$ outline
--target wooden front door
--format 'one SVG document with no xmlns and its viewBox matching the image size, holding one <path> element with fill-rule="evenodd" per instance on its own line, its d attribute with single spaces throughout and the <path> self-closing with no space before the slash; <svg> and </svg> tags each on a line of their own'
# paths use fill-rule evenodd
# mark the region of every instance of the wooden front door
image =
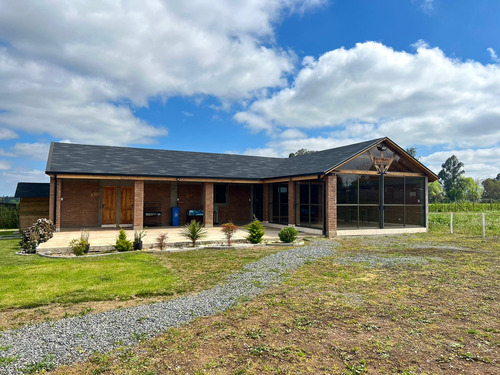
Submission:
<svg viewBox="0 0 500 375">
<path fill-rule="evenodd" d="M 120 224 L 133 224 L 133 218 L 134 188 L 132 187 L 121 187 L 120 202 Z"/>
<path fill-rule="evenodd" d="M 116 218 L 117 204 L 117 187 L 113 186 L 106 186 L 102 188 L 102 221 L 101 219 L 103 225 L 110 224 L 117 224 Z"/>
</svg>

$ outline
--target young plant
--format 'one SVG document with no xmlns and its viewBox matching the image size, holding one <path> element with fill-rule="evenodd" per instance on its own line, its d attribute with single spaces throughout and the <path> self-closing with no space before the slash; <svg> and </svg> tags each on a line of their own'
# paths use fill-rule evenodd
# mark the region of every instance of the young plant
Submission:
<svg viewBox="0 0 500 375">
<path fill-rule="evenodd" d="M 245 228 L 249 233 L 247 237 L 245 238 L 251 243 L 252 243 L 256 244 L 262 242 L 262 239 L 265 234 L 265 231 L 261 223 L 258 219 L 254 218 L 254 221 L 247 225 Z"/>
<path fill-rule="evenodd" d="M 73 253 L 77 256 L 83 256 L 86 251 L 88 244 L 88 243 L 84 241 L 80 238 L 81 239 L 74 239 L 70 242 L 69 246 L 71 247 Z"/>
<path fill-rule="evenodd" d="M 236 231 L 237 231 L 238 227 L 231 222 L 227 222 L 229 223 L 222 224 L 222 231 L 227 239 L 228 243 L 228 246 L 232 245 L 231 244 L 231 239 Z"/>
<path fill-rule="evenodd" d="M 120 252 L 129 251 L 133 249 L 133 245 L 131 241 L 128 240 L 125 232 L 123 228 L 120 228 L 120 231 L 114 248 Z"/>
<path fill-rule="evenodd" d="M 297 229 L 296 228 L 291 226 L 286 226 L 288 227 L 283 227 L 280 231 L 278 235 L 281 241 L 285 243 L 290 243 L 294 242 L 297 238 L 299 233 Z"/>
<path fill-rule="evenodd" d="M 146 236 L 146 232 L 143 228 L 143 230 L 135 230 L 134 233 L 134 240 L 133 245 L 135 250 L 142 250 L 142 239 Z"/>
<path fill-rule="evenodd" d="M 167 234 L 162 232 L 162 233 L 159 234 L 156 239 L 156 244 L 159 249 L 162 250 L 166 247 L 167 239 Z"/>
<path fill-rule="evenodd" d="M 194 248 L 196 245 L 196 241 L 200 240 L 202 238 L 206 237 L 207 233 L 206 229 L 204 228 L 202 224 L 197 222 L 196 220 L 192 220 L 190 223 L 185 225 L 181 233 L 181 235 L 187 238 L 192 241 L 192 244 Z"/>
</svg>

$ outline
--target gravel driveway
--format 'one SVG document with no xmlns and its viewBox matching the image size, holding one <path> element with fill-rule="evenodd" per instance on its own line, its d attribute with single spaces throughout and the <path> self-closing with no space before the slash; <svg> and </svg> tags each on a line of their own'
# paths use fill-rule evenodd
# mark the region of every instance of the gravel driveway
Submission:
<svg viewBox="0 0 500 375">
<path fill-rule="evenodd" d="M 139 339 L 156 336 L 171 327 L 176 327 L 189 322 L 198 317 L 213 315 L 236 304 L 240 298 L 247 298 L 260 294 L 269 286 L 280 282 L 284 271 L 296 269 L 308 261 L 333 255 L 334 242 L 327 240 L 320 240 L 303 247 L 278 252 L 246 265 L 243 270 L 233 275 L 224 283 L 196 294 L 168 301 L 109 311 L 28 326 L 19 329 L 2 332 L 0 338 L 0 374 L 19 374 L 31 364 L 44 363 L 51 365 L 68 364 L 83 360 L 96 351 L 108 352 L 119 346 L 136 344 Z"/>
</svg>

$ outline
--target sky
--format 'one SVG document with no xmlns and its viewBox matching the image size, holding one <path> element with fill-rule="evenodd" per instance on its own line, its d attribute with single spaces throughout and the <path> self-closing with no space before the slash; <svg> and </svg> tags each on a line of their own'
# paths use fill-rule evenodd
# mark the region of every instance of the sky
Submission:
<svg viewBox="0 0 500 375">
<path fill-rule="evenodd" d="M 48 182 L 44 171 L 51 141 L 284 157 L 301 148 L 320 150 L 386 136 L 405 148 L 415 147 L 420 160 L 437 174 L 446 158 L 455 154 L 465 165 L 466 176 L 481 179 L 495 177 L 500 171 L 500 4 L 499 0 L 214 0 L 145 0 L 139 1 L 83 0 L 0 0 L 0 195 L 13 195 L 17 182 Z"/>
</svg>

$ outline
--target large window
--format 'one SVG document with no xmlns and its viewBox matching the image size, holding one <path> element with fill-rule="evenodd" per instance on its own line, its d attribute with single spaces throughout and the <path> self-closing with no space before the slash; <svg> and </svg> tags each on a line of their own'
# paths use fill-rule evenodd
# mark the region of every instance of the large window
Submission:
<svg viewBox="0 0 500 375">
<path fill-rule="evenodd" d="M 425 178 L 419 177 L 384 177 L 384 227 L 400 227 L 425 226 Z"/>
<path fill-rule="evenodd" d="M 288 183 L 275 183 L 271 185 L 272 192 L 271 196 L 273 200 L 270 203 L 272 210 L 272 218 L 274 223 L 284 224 L 288 224 Z"/>
<path fill-rule="evenodd" d="M 323 228 L 323 187 L 321 182 L 317 181 L 306 181 L 304 182 L 297 183 L 296 192 L 299 199 L 295 199 L 298 203 L 297 207 L 298 213 L 296 216 L 298 218 L 297 223 L 298 225 L 315 228 Z"/>
</svg>

